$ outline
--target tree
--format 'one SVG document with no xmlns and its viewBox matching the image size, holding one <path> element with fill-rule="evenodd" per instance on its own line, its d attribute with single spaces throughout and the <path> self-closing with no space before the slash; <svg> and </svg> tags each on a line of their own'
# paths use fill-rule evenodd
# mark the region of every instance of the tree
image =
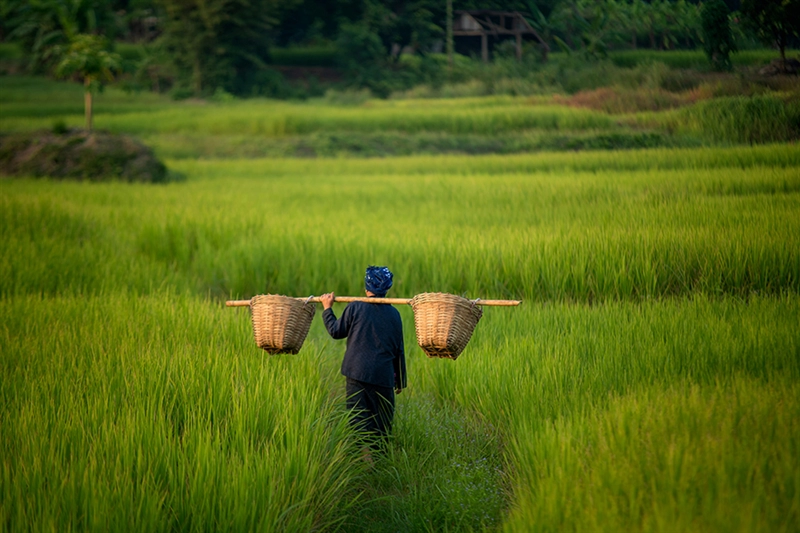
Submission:
<svg viewBox="0 0 800 533">
<path fill-rule="evenodd" d="M 338 62 L 351 82 L 360 87 L 366 87 L 379 96 L 387 97 L 391 90 L 385 80 L 388 64 L 388 57 L 386 49 L 379 36 L 369 28 L 367 24 L 363 23 L 347 23 L 342 26 L 336 43 L 339 55 Z"/>
<path fill-rule="evenodd" d="M 308 44 L 320 41 L 331 41 L 336 39 L 339 31 L 343 24 L 354 22 L 363 18 L 364 0 L 300 0 L 290 8 L 283 11 L 279 25 L 275 26 L 273 33 L 274 37 L 273 41 L 276 46 L 289 46 L 293 44 Z"/>
<path fill-rule="evenodd" d="M 800 35 L 800 0 L 742 0 L 741 11 L 747 25 L 757 36 L 763 42 L 769 46 L 777 46 L 780 51 L 783 72 L 786 72 L 786 61 L 785 50 L 790 37 Z"/>
<path fill-rule="evenodd" d="M 733 39 L 728 17 L 729 11 L 723 0 L 706 0 L 701 9 L 701 23 L 704 42 L 704 51 L 716 70 L 731 70 L 730 53 L 737 51 Z"/>
<path fill-rule="evenodd" d="M 9 0 L 8 21 L 3 21 L 9 30 L 9 38 L 20 42 L 27 59 L 29 71 L 40 72 L 49 70 L 57 60 L 56 47 L 66 47 L 74 36 L 80 33 L 101 33 L 113 37 L 116 31 L 115 16 L 111 7 L 111 3 L 105 0 Z"/>
<path fill-rule="evenodd" d="M 553 38 L 560 48 L 568 53 L 572 53 L 577 45 L 581 54 L 588 59 L 598 59 L 607 57 L 608 46 L 606 42 L 607 37 L 611 33 L 616 15 L 616 4 L 601 4 L 588 0 L 574 0 L 560 4 L 551 14 L 550 20 L 554 27 L 560 27 L 566 38 L 566 42 L 554 34 Z M 577 44 L 574 38 L 577 37 Z"/>
<path fill-rule="evenodd" d="M 56 67 L 56 74 L 60 77 L 67 77 L 77 73 L 83 80 L 84 84 L 85 126 L 90 132 L 92 128 L 92 92 L 104 81 L 112 81 L 114 77 L 114 71 L 119 69 L 120 59 L 119 55 L 109 52 L 107 48 L 107 42 L 103 37 L 87 34 L 77 34 L 72 40 Z"/>
<path fill-rule="evenodd" d="M 407 46 L 417 52 L 424 53 L 434 41 L 446 37 L 445 27 L 446 3 L 439 0 L 366 0 L 363 21 L 371 31 L 379 36 L 391 58 L 399 60 L 400 52 Z"/>
<path fill-rule="evenodd" d="M 550 50 L 549 43 L 553 38 L 555 27 L 552 20 L 544 15 L 535 2 L 529 0 L 527 5 L 529 16 L 525 18 L 529 24 L 536 30 L 540 38 L 544 42 L 541 47 L 542 61 L 547 63 Z"/>
<path fill-rule="evenodd" d="M 161 44 L 172 59 L 181 82 L 193 90 L 196 95 L 210 94 L 220 87 L 233 94 L 246 94 L 258 84 L 259 74 L 266 71 L 273 28 L 277 25 L 286 11 L 296 4 L 299 0 L 160 0 L 165 16 Z"/>
<path fill-rule="evenodd" d="M 698 38 L 701 32 L 701 23 L 699 6 L 683 0 L 678 0 L 677 19 L 676 23 L 685 42 L 685 48 L 694 48 L 694 43 L 699 40 Z"/>
</svg>

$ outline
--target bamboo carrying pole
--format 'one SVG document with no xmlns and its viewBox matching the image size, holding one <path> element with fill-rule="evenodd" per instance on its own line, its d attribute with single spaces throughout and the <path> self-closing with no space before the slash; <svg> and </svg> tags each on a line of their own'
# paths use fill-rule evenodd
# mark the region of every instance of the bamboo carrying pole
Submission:
<svg viewBox="0 0 800 533">
<path fill-rule="evenodd" d="M 412 299 L 408 298 L 389 298 L 367 297 L 336 296 L 334 300 L 336 302 L 347 303 L 359 301 L 379 304 L 402 305 L 411 305 Z M 487 306 L 518 306 L 522 302 L 518 300 L 484 300 L 478 299 L 474 301 L 476 305 Z M 250 300 L 231 300 L 226 302 L 226 307 L 245 307 L 250 305 Z M 321 302 L 321 297 L 294 297 L 298 300 L 319 303 Z"/>
</svg>

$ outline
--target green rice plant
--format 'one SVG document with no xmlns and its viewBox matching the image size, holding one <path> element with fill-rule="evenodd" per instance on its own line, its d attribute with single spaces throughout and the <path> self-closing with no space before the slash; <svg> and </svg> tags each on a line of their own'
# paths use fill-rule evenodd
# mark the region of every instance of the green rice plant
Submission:
<svg viewBox="0 0 800 533">
<path fill-rule="evenodd" d="M 553 106 L 539 107 L 514 105 L 503 108 L 460 110 L 416 110 L 385 108 L 359 108 L 309 107 L 304 105 L 263 102 L 259 105 L 250 101 L 242 103 L 194 105 L 190 107 L 104 115 L 98 107 L 96 118 L 97 127 L 115 132 L 125 132 L 140 135 L 148 133 L 188 133 L 202 131 L 212 135 L 231 134 L 242 134 L 272 137 L 308 134 L 321 131 L 345 131 L 368 132 L 382 131 L 417 132 L 443 132 L 457 134 L 493 134 L 524 129 L 561 130 L 588 129 L 614 129 L 615 123 L 609 116 L 598 112 Z M 6 130 L 35 129 L 53 119 L 10 118 L 2 119 L 0 127 Z M 25 117 L 35 114 L 25 106 L 16 112 Z M 75 123 L 74 110 L 70 109 L 66 121 L 71 125 Z M 52 110 L 46 113 L 41 115 L 52 115 Z"/>
<path fill-rule="evenodd" d="M 800 104 L 792 101 L 786 102 L 776 96 L 763 96 L 722 98 L 701 102 L 693 106 L 675 112 L 665 117 L 669 128 L 697 134 L 701 132 L 716 141 L 732 143 L 759 143 L 792 141 L 800 138 Z"/>
<path fill-rule="evenodd" d="M 558 418 L 527 440 L 514 442 L 515 452 L 520 454 L 521 491 L 504 530 L 509 531 L 620 530 L 633 531 L 736 531 L 793 530 L 800 516 L 796 506 L 798 459 L 800 455 L 796 382 L 768 384 L 739 378 L 729 385 L 705 387 L 682 384 L 614 399 L 606 409 L 571 419 Z"/>
<path fill-rule="evenodd" d="M 497 309 L 488 310 L 458 364 L 431 362 L 417 379 L 448 403 L 471 408 L 499 426 L 505 444 L 514 495 L 506 531 L 620 530 L 753 531 L 789 528 L 797 521 L 798 458 L 797 393 L 800 306 L 796 296 L 749 300 L 699 298 L 601 306 L 530 306 L 510 312 Z"/>
<path fill-rule="evenodd" d="M 590 306 L 528 304 L 518 309 L 489 309 L 459 362 L 426 359 L 413 345 L 410 310 L 404 308 L 411 388 L 400 397 L 396 435 L 371 472 L 350 450 L 350 435 L 332 398 L 341 398 L 341 381 L 333 377 L 341 352 L 315 320 L 306 348 L 296 356 L 267 356 L 254 347 L 246 315 L 202 299 L 168 293 L 142 298 L 118 292 L 95 298 L 16 297 L 2 300 L 3 435 L 3 513 L 10 530 L 26 527 L 105 529 L 116 527 L 170 529 L 213 523 L 226 529 L 346 529 L 473 530 L 497 525 L 508 494 L 513 498 L 505 529 L 670 528 L 725 530 L 739 519 L 755 530 L 794 523 L 798 435 L 794 384 L 799 376 L 798 297 L 712 300 L 701 298 Z"/>
<path fill-rule="evenodd" d="M 537 131 L 518 131 L 495 135 L 465 134 L 453 134 L 437 132 L 406 133 L 398 132 L 320 132 L 307 135 L 289 136 L 277 139 L 247 135 L 164 134 L 147 135 L 142 140 L 145 144 L 156 147 L 159 157 L 171 159 L 205 158 L 203 159 L 314 157 L 378 157 L 447 154 L 502 154 L 556 151 L 603 150 L 690 146 L 697 146 L 701 143 L 694 138 L 665 135 L 657 132 L 619 129 L 610 131 L 605 130 L 561 131 L 557 133 Z"/>
<path fill-rule="evenodd" d="M 279 159 L 210 161 L 175 161 L 174 166 L 202 180 L 212 180 L 219 175 L 230 176 L 281 178 L 290 175 L 311 175 L 323 168 L 326 175 L 337 176 L 462 176 L 490 176 L 510 174 L 544 174 L 566 172 L 585 172 L 592 173 L 603 170 L 611 172 L 632 171 L 658 171 L 673 170 L 700 171 L 731 168 L 750 169 L 764 167 L 787 169 L 800 165 L 798 150 L 791 144 L 775 144 L 763 146 L 690 149 L 676 149 L 666 148 L 613 152 L 561 153 L 497 155 L 484 155 L 466 158 L 462 156 L 419 156 L 365 160 L 353 158 L 337 158 L 314 160 Z"/>
<path fill-rule="evenodd" d="M 3 300 L 0 311 L 2 318 L 2 421 L 2 520 L 7 529 L 151 529 L 307 530 L 335 528 L 358 500 L 353 481 L 364 470 L 351 449 L 353 441 L 344 412 L 330 400 L 315 357 L 267 360 L 267 354 L 254 355 L 247 324 L 232 313 L 201 300 L 167 293 L 144 299 L 118 292 L 100 297 L 43 299 L 36 296 Z"/>
<path fill-rule="evenodd" d="M 626 90 L 601 90 L 568 98 L 495 96 L 481 98 L 369 100 L 340 108 L 326 100 L 298 103 L 254 99 L 230 102 L 169 102 L 166 97 L 152 94 L 134 95 L 111 88 L 97 98 L 96 120 L 99 128 L 146 137 L 168 155 L 236 156 L 241 155 L 336 155 L 350 152 L 389 156 L 380 147 L 382 136 L 436 136 L 444 138 L 444 145 L 464 145 L 464 139 L 481 136 L 483 149 L 501 152 L 547 149 L 572 149 L 583 146 L 583 142 L 530 142 L 530 138 L 598 135 L 607 138 L 652 134 L 661 135 L 661 145 L 780 142 L 795 139 L 799 134 L 797 102 L 769 95 L 719 98 L 671 111 L 612 117 L 607 112 L 557 105 L 565 103 L 616 112 L 647 107 L 658 109 L 687 104 L 691 96 L 680 97 L 656 88 L 630 90 L 627 98 L 618 99 Z M 71 127 L 80 127 L 82 108 L 78 85 L 46 83 L 34 78 L 11 78 L 0 90 L 0 95 L 8 104 L 0 110 L 0 131 L 25 131 L 50 128 L 55 120 Z M 422 142 L 398 152 L 419 151 L 431 143 Z M 199 135 L 209 140 L 204 142 L 182 141 Z M 639 76 L 660 78 L 661 74 L 644 72 Z M 238 144 L 248 145 L 243 154 L 234 147 Z M 340 139 L 332 148 L 326 139 Z M 199 152 L 200 147 L 213 141 L 213 145 Z M 365 142 L 346 143 L 351 137 Z M 612 146 L 627 147 L 624 143 L 612 142 Z M 184 147 L 173 148 L 181 140 Z"/>
<path fill-rule="evenodd" d="M 172 103 L 162 96 L 130 94 L 111 88 L 97 99 L 96 119 L 98 128 L 140 135 L 158 133 L 166 134 L 185 133 L 252 135 L 263 137 L 280 137 L 326 131 L 384 132 L 439 132 L 457 134 L 493 134 L 523 129 L 562 130 L 588 129 L 603 130 L 616 128 L 614 121 L 603 113 L 546 105 L 532 106 L 522 98 L 501 97 L 485 100 L 472 98 L 442 106 L 442 100 L 406 102 L 368 102 L 360 106 L 342 108 L 318 102 L 301 104 L 252 99 L 247 101 L 223 103 L 190 102 Z M 61 118 L 69 125 L 76 125 L 81 111 L 78 86 L 42 82 L 33 78 L 11 79 L 9 86 L 0 90 L 0 97 L 8 97 L 9 105 L 0 110 L 0 130 L 9 131 L 29 130 L 49 126 L 54 118 Z"/>
<path fill-rule="evenodd" d="M 475 416 L 471 411 L 455 405 L 439 404 L 428 390 L 413 387 L 399 397 L 393 439 L 383 455 L 377 456 L 374 468 L 366 474 L 359 485 L 364 487 L 362 503 L 343 525 L 346 531 L 471 531 L 496 529 L 501 523 L 509 497 L 497 428 Z M 422 354 L 414 349 L 409 349 L 409 359 L 415 362 L 419 373 L 424 371 L 426 362 L 418 357 Z"/>
<path fill-rule="evenodd" d="M 46 179 L 0 179 L 0 493 L 0 522 L 5 530 L 458 531 L 595 531 L 794 531 L 798 518 L 800 323 L 800 152 L 793 143 L 758 146 L 507 155 L 364 158 L 171 160 L 168 165 L 187 180 L 160 185 L 58 182 Z M 269 357 L 254 346 L 247 311 L 223 308 L 222 300 L 269 292 L 303 296 L 333 290 L 338 294 L 361 294 L 364 266 L 387 263 L 395 271 L 394 297 L 439 290 L 474 298 L 522 298 L 519 309 L 488 308 L 459 361 L 428 359 L 415 345 L 412 309 L 402 306 L 410 387 L 399 397 L 394 435 L 372 466 L 362 460 L 345 412 L 343 379 L 338 374 L 344 343 L 331 340 L 317 317 L 299 355 Z M 170 134 L 201 143 L 224 137 L 243 143 L 262 124 L 260 137 L 286 139 L 341 131 L 381 132 L 396 120 L 395 132 L 424 138 L 489 131 L 549 136 L 588 129 L 598 115 L 550 107 L 547 99 L 493 98 L 372 102 L 342 111 L 320 103 L 300 105 L 262 101 L 221 105 L 154 102 L 152 110 L 103 115 L 115 127 L 148 135 L 167 148 Z M 0 116 L 3 128 L 30 129 L 47 117 L 31 118 L 19 109 Z M 29 82 L 39 104 L 53 94 L 52 110 L 68 109 L 54 88 Z M 609 121 L 589 130 L 599 136 L 627 130 Z M 111 91 L 105 95 L 122 107 L 142 102 Z"/>
<path fill-rule="evenodd" d="M 2 238 L 8 253 L 1 264 L 0 294 L 57 294 L 94 293 L 122 284 L 145 294 L 157 289 L 154 278 L 186 290 L 223 296 L 247 297 L 264 292 L 319 294 L 327 289 L 359 291 L 357 273 L 369 262 L 391 263 L 402 272 L 398 287 L 407 295 L 430 290 L 531 300 L 636 300 L 698 292 L 744 296 L 798 291 L 800 265 L 798 253 L 796 149 L 775 146 L 740 150 L 674 150 L 472 158 L 468 159 L 423 157 L 397 160 L 245 161 L 174 162 L 173 168 L 189 176 L 189 182 L 142 190 L 116 184 L 90 190 L 80 185 L 15 181 L 2 185 L 5 198 Z M 359 237 L 391 219 L 392 232 L 377 243 Z M 326 205 L 336 204 L 335 218 L 326 221 Z M 407 241 L 406 233 L 425 237 Z"/>
</svg>

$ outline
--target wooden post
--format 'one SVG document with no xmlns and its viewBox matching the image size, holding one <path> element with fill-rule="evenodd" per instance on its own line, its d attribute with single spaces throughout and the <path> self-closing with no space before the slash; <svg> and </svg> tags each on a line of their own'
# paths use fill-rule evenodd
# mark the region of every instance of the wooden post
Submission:
<svg viewBox="0 0 800 533">
<path fill-rule="evenodd" d="M 489 58 L 488 57 L 488 38 L 485 30 L 481 35 L 481 41 L 482 59 L 484 63 L 488 63 Z"/>
<path fill-rule="evenodd" d="M 520 31 L 519 30 L 516 34 L 516 55 L 517 61 L 521 61 L 522 57 L 522 36 Z"/>
<path fill-rule="evenodd" d="M 85 123 L 85 127 L 87 131 L 91 131 L 93 124 L 93 108 L 92 110 L 93 105 L 91 87 L 91 81 L 89 77 L 84 78 L 84 91 Z"/>
</svg>

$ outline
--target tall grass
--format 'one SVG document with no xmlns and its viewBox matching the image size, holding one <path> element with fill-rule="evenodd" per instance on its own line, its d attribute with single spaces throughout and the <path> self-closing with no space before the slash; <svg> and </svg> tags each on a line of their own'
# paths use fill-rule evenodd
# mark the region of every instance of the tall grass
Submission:
<svg viewBox="0 0 800 533">
<path fill-rule="evenodd" d="M 788 144 L 750 147 L 469 157 L 177 160 L 168 163 L 188 179 L 159 186 L 121 183 L 75 183 L 28 179 L 0 179 L 0 529 L 10 530 L 518 531 L 796 531 L 800 518 L 800 432 L 797 382 L 800 377 L 800 150 Z M 361 293 L 363 269 L 367 264 L 388 264 L 396 272 L 394 296 L 437 290 L 483 298 L 523 298 L 520 309 L 488 308 L 459 361 L 429 360 L 415 346 L 412 309 L 402 306 L 410 385 L 399 397 L 394 435 L 371 469 L 362 459 L 343 406 L 344 386 L 338 372 L 344 344 L 330 340 L 318 317 L 300 354 L 270 357 L 254 347 L 247 311 L 223 308 L 222 299 L 268 292 L 296 295 Z M 497 98 L 488 100 L 388 102 L 340 111 L 321 105 L 259 103 L 218 108 L 195 103 L 105 116 L 107 123 L 157 136 L 169 130 L 243 135 L 282 116 L 290 128 L 384 128 L 394 119 L 407 131 L 469 132 L 471 128 L 541 128 L 584 127 L 602 115 L 553 110 L 536 101 Z M 1 117 L 2 126 L 28 128 L 46 120 L 12 112 Z"/>
<path fill-rule="evenodd" d="M 343 419 L 341 382 L 333 377 L 342 348 L 328 340 L 317 318 L 304 350 L 297 356 L 268 357 L 253 346 L 246 315 L 195 297 L 164 293 L 144 298 L 119 293 L 89 298 L 14 297 L 2 299 L 2 421 L 2 521 L 7 529 L 107 529 L 346 530 L 470 530 L 503 525 L 508 531 L 602 529 L 724 531 L 737 526 L 754 531 L 792 526 L 797 520 L 798 467 L 797 393 L 800 303 L 796 296 L 753 300 L 695 298 L 639 304 L 621 303 L 598 307 L 528 303 L 520 309 L 488 309 L 469 347 L 458 361 L 428 360 L 413 345 L 409 310 L 404 308 L 411 388 L 399 397 L 398 422 L 392 444 L 370 472 L 350 449 L 351 437 Z M 503 520 L 502 507 L 511 498 L 510 514 Z"/>
<path fill-rule="evenodd" d="M 472 343 L 456 364 L 430 364 L 420 379 L 446 402 L 471 407 L 504 429 L 507 456 L 513 472 L 514 504 L 504 528 L 508 531 L 620 530 L 645 531 L 731 531 L 796 530 L 800 437 L 796 383 L 800 370 L 800 336 L 796 327 L 800 316 L 797 296 L 774 299 L 753 298 L 748 304 L 734 299 L 712 300 L 705 298 L 598 306 L 529 306 L 519 312 L 488 309 Z"/>
<path fill-rule="evenodd" d="M 669 127 L 697 134 L 701 133 L 716 141 L 731 143 L 746 143 L 751 144 L 797 140 L 800 136 L 800 103 L 795 101 L 785 102 L 781 99 L 773 96 L 754 96 L 750 98 L 744 97 L 735 97 L 723 98 L 702 102 L 695 106 L 674 112 L 666 120 Z"/>
<path fill-rule="evenodd" d="M 369 152 L 371 144 L 413 142 L 406 152 L 425 150 L 425 144 L 441 146 L 435 151 L 448 151 L 448 145 L 465 152 L 473 145 L 485 151 L 506 152 L 547 149 L 637 147 L 633 138 L 655 134 L 655 142 L 663 145 L 710 144 L 754 144 L 791 141 L 800 137 L 800 112 L 796 101 L 772 94 L 719 98 L 700 102 L 676 110 L 615 116 L 602 111 L 557 105 L 561 102 L 581 103 L 582 98 L 604 99 L 602 91 L 568 100 L 554 96 L 469 98 L 424 98 L 385 101 L 369 100 L 354 106 L 335 106 L 323 99 L 299 103 L 254 99 L 224 103 L 197 101 L 174 103 L 156 94 L 128 94 L 111 87 L 97 98 L 95 120 L 97 128 L 142 136 L 167 155 L 187 156 L 286 155 L 307 155 Z M 34 78 L 8 78 L 0 88 L 0 97 L 8 104 L 0 108 L 0 131 L 20 131 L 51 128 L 56 121 L 79 128 L 83 120 L 81 89 L 78 85 L 46 83 Z M 638 88 L 628 100 L 636 102 L 639 95 L 650 94 L 641 101 L 657 108 L 691 100 L 690 96 L 677 96 L 662 91 Z M 609 110 L 628 109 L 626 102 L 599 106 Z M 664 76 L 660 69 L 644 77 Z"/>
<path fill-rule="evenodd" d="M 487 297 L 580 301 L 637 300 L 698 292 L 744 296 L 798 291 L 800 279 L 798 196 L 800 185 L 793 162 L 798 152 L 790 147 L 761 147 L 750 150 L 689 150 L 461 159 L 423 158 L 371 161 L 256 161 L 176 162 L 173 167 L 189 176 L 188 182 L 143 190 L 116 183 L 102 187 L 22 181 L 0 184 L 4 194 L 0 234 L 6 249 L 16 251 L 0 261 L 0 294 L 99 294 L 123 285 L 140 294 L 149 294 L 165 284 L 186 291 L 243 297 L 264 292 L 316 294 L 332 289 L 357 293 L 362 265 L 375 262 L 392 264 L 399 271 L 397 290 L 404 295 L 433 290 Z M 718 160 L 731 167 L 709 169 Z M 372 228 L 388 228 L 378 238 Z M 660 165 L 684 168 L 659 170 Z"/>
<path fill-rule="evenodd" d="M 800 454 L 796 382 L 777 385 L 737 379 L 733 385 L 705 387 L 678 384 L 665 391 L 656 389 L 614 400 L 607 409 L 570 420 L 559 419 L 539 432 L 524 432 L 534 438 L 516 441 L 514 454 L 519 454 L 520 496 L 504 529 L 508 531 L 620 530 L 633 531 L 795 531 L 797 522 L 798 458 Z"/>
<path fill-rule="evenodd" d="M 36 296 L 6 299 L 0 304 L 2 350 L 2 480 L 0 517 L 4 529 L 63 530 L 293 530 L 328 529 L 343 521 L 357 500 L 349 488 L 360 464 L 352 464 L 350 434 L 343 412 L 332 403 L 314 356 L 285 360 L 251 353 L 247 323 L 204 301 L 165 293 L 144 299 L 122 293 L 90 298 L 40 298 Z"/>
<path fill-rule="evenodd" d="M 469 133 L 492 134 L 523 129 L 563 130 L 578 129 L 610 129 L 615 127 L 614 121 L 608 116 L 598 112 L 553 106 L 539 107 L 520 105 L 462 110 L 425 108 L 419 109 L 387 107 L 343 108 L 267 102 L 258 103 L 248 102 L 223 105 L 198 105 L 158 110 L 142 109 L 134 113 L 96 114 L 97 127 L 111 131 L 137 134 L 154 133 L 187 133 L 201 131 L 214 135 L 227 134 L 245 134 L 272 137 L 307 134 L 322 131 L 377 131 Z M 5 118 L 0 123 L 1 129 L 14 130 L 46 126 L 45 120 Z M 19 115 L 27 117 L 35 113 L 26 107 L 18 111 Z M 78 117 L 67 116 L 66 121 L 71 125 L 77 122 Z M 41 114 L 51 115 L 50 111 Z"/>
</svg>

